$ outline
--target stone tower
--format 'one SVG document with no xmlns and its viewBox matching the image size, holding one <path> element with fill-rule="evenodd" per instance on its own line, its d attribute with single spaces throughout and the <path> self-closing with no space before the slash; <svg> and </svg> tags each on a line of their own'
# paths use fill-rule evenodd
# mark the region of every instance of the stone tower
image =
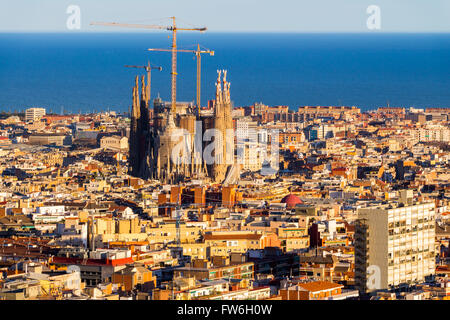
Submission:
<svg viewBox="0 0 450 320">
<path fill-rule="evenodd" d="M 215 146 L 214 149 L 214 157 L 215 161 L 212 166 L 211 177 L 214 182 L 221 183 L 225 179 L 228 169 L 234 162 L 234 138 L 231 134 L 233 128 L 231 112 L 230 85 L 226 78 L 227 74 L 227 70 L 218 70 L 218 78 L 216 84 L 216 91 L 214 117 L 214 128 L 218 131 L 214 141 Z M 220 79 L 223 71 L 223 80 Z"/>
<path fill-rule="evenodd" d="M 131 121 L 130 128 L 129 151 L 129 171 L 130 175 L 134 176 L 138 176 L 139 170 L 139 146 L 138 142 L 140 118 L 140 107 L 138 101 L 138 78 L 136 75 L 136 81 L 135 85 L 132 90 L 132 100 Z"/>
<path fill-rule="evenodd" d="M 166 108 L 161 99 L 156 99 L 152 117 L 150 119 L 149 100 L 149 85 L 145 83 L 145 76 L 141 80 L 141 94 L 139 90 L 139 78 L 136 76 L 136 82 L 133 88 L 133 97 L 129 145 L 129 171 L 130 175 L 144 179 L 158 180 L 164 184 L 174 184 L 189 179 L 198 179 L 207 176 L 214 182 L 219 183 L 223 182 L 230 167 L 234 162 L 234 135 L 226 131 L 233 131 L 230 94 L 230 83 L 226 80 L 227 71 L 218 71 L 218 79 L 216 85 L 216 94 L 213 115 L 209 114 L 204 117 L 187 107 L 177 114 L 170 108 Z M 214 164 L 207 164 L 203 158 L 202 139 L 203 129 L 215 128 L 218 134 L 214 134 L 214 150 L 212 154 L 214 160 Z M 179 129 L 184 129 L 182 136 L 178 136 Z"/>
<path fill-rule="evenodd" d="M 149 106 L 149 98 L 148 94 L 149 90 L 149 82 L 145 83 L 145 77 L 142 75 L 141 82 L 141 95 L 139 95 L 139 77 L 135 77 L 135 85 L 133 88 L 133 93 L 131 121 L 130 128 L 129 151 L 129 165 L 130 163 L 129 173 L 133 176 L 145 178 L 149 178 L 149 159 L 150 131 Z"/>
</svg>

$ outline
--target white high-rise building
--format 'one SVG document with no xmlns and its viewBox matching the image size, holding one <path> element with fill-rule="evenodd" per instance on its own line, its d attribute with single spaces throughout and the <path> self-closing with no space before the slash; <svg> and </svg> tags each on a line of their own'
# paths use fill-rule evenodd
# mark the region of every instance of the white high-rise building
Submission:
<svg viewBox="0 0 450 320">
<path fill-rule="evenodd" d="M 242 165 L 242 169 L 246 170 L 255 171 L 261 170 L 264 159 L 265 161 L 264 154 L 265 148 L 267 148 L 267 132 L 263 130 L 258 130 L 258 123 L 247 118 L 236 120 L 236 145 L 238 157 L 238 162 Z"/>
<path fill-rule="evenodd" d="M 359 209 L 355 232 L 355 281 L 361 292 L 367 292 L 388 289 L 402 285 L 423 282 L 426 276 L 434 275 L 435 271 L 435 203 L 408 204 L 409 200 L 402 202 L 382 205 Z"/>
<path fill-rule="evenodd" d="M 253 141 L 257 141 L 258 135 L 258 125 L 257 121 L 252 121 L 247 118 L 244 118 L 236 120 L 236 138 L 238 142 L 249 140 L 253 142 Z"/>
<path fill-rule="evenodd" d="M 46 115 L 46 109 L 44 108 L 28 108 L 25 112 L 25 120 L 26 122 L 39 120 Z"/>
</svg>

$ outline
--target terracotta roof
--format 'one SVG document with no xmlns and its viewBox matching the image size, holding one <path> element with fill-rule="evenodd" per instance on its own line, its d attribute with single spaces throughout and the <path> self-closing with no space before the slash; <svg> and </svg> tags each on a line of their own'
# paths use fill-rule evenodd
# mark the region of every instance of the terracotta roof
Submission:
<svg viewBox="0 0 450 320">
<path fill-rule="evenodd" d="M 125 211 L 128 207 L 124 206 L 111 206 L 107 209 L 110 211 L 116 211 L 121 212 Z"/>
<path fill-rule="evenodd" d="M 326 290 L 330 290 L 344 287 L 343 285 L 327 281 L 315 281 L 313 282 L 305 283 L 301 283 L 297 284 L 299 287 L 305 290 L 312 292 L 314 292 Z"/>
</svg>

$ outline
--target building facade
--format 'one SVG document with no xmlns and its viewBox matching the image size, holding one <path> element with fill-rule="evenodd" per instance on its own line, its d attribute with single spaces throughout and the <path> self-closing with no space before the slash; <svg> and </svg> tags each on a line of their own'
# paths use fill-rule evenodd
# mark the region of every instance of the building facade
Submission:
<svg viewBox="0 0 450 320">
<path fill-rule="evenodd" d="M 404 284 L 411 284 L 424 281 L 426 276 L 433 275 L 435 271 L 435 203 L 422 203 L 418 204 L 401 206 L 383 205 L 359 209 L 355 232 L 355 280 L 360 291 L 365 292 L 394 288 Z"/>
<path fill-rule="evenodd" d="M 223 79 L 221 79 L 222 71 L 218 71 L 219 76 L 216 85 L 216 97 L 212 114 L 202 115 L 199 109 L 195 108 L 190 104 L 177 103 L 175 109 L 169 108 L 159 99 L 155 99 L 153 113 L 149 109 L 149 85 L 142 76 L 141 84 L 142 91 L 140 95 L 138 76 L 133 91 L 133 102 L 130 129 L 129 152 L 130 174 L 135 177 L 158 180 L 164 183 L 177 183 L 183 181 L 187 178 L 208 178 L 215 182 L 222 182 L 225 178 L 230 166 L 234 163 L 234 139 L 227 139 L 227 132 L 233 129 L 231 113 L 230 84 L 226 79 L 226 71 L 223 71 Z M 213 134 L 214 140 L 211 144 L 213 148 L 211 155 L 212 159 L 203 159 L 204 142 L 209 139 L 204 136 L 207 129 L 215 129 Z"/>
<path fill-rule="evenodd" d="M 44 108 L 27 108 L 25 112 L 25 121 L 28 122 L 32 122 L 38 120 L 39 120 L 46 115 L 46 109 Z"/>
</svg>

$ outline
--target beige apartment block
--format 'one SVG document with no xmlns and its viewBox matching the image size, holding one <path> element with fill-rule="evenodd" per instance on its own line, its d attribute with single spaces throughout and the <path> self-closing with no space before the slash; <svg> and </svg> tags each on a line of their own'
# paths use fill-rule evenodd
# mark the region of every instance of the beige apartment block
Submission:
<svg viewBox="0 0 450 320">
<path fill-rule="evenodd" d="M 119 150 L 128 150 L 128 138 L 124 136 L 125 137 L 115 136 L 106 136 L 108 137 L 103 137 L 100 141 L 100 147 L 102 148 L 121 151 Z"/>
<path fill-rule="evenodd" d="M 375 205 L 368 208 L 359 209 L 355 232 L 355 281 L 361 291 L 367 292 L 394 287 L 404 284 L 423 282 L 426 276 L 435 274 L 435 203 L 421 203 L 419 204 L 399 204 Z"/>
<path fill-rule="evenodd" d="M 27 108 L 25 112 L 25 120 L 26 122 L 39 120 L 44 116 L 46 115 L 46 109 L 44 108 Z"/>
</svg>

